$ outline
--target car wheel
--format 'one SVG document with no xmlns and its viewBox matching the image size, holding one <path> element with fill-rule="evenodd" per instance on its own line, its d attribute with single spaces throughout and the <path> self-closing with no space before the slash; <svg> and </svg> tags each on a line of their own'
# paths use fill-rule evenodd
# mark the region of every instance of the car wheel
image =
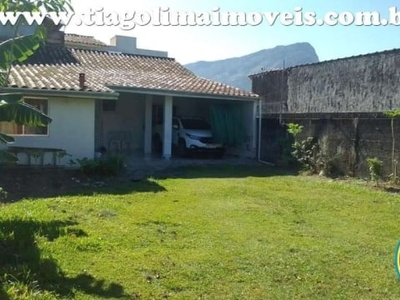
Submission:
<svg viewBox="0 0 400 300">
<path fill-rule="evenodd" d="M 188 152 L 186 146 L 186 142 L 182 139 L 180 139 L 178 145 L 178 155 L 181 157 L 187 157 Z"/>
</svg>

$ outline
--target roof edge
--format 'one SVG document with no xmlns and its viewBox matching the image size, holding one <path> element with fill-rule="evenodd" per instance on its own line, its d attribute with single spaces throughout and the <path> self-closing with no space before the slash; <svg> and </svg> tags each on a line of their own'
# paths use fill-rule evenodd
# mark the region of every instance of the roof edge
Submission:
<svg viewBox="0 0 400 300">
<path fill-rule="evenodd" d="M 113 55 L 124 55 L 138 57 L 148 58 L 159 59 L 163 59 L 172 61 L 177 62 L 175 58 L 171 57 L 158 56 L 152 55 L 137 54 L 129 53 L 119 51 L 115 51 L 105 48 L 107 47 L 102 48 L 101 46 L 95 49 L 80 47 L 77 45 L 66 45 L 64 46 L 66 49 L 70 49 L 80 51 L 87 51 L 103 53 Z"/>
<path fill-rule="evenodd" d="M 289 119 L 287 120 L 294 119 L 310 119 L 314 120 L 325 119 L 327 120 L 332 119 L 352 119 L 356 118 L 365 119 L 388 119 L 383 112 L 377 112 L 379 111 L 374 112 L 324 112 L 323 113 L 319 112 L 310 113 L 308 112 L 297 112 L 299 113 L 294 112 L 288 113 L 289 112 L 281 113 L 263 113 L 263 118 L 276 119 Z"/>
<path fill-rule="evenodd" d="M 132 87 L 120 86 L 107 85 L 107 87 L 114 90 L 118 92 L 128 92 L 157 95 L 163 96 L 182 97 L 200 98 L 213 99 L 227 100 L 248 101 L 255 101 L 260 99 L 259 95 L 253 97 L 251 96 L 238 96 L 224 95 L 205 93 L 199 93 L 183 91 L 178 91 L 158 89 L 152 89 Z"/>
<path fill-rule="evenodd" d="M 2 91 L 36 95 L 42 95 L 51 96 L 73 98 L 83 98 L 98 99 L 117 100 L 119 96 L 119 92 L 99 92 L 85 91 L 63 90 L 55 90 L 43 89 L 23 88 L 5 87 L 1 89 Z"/>
</svg>

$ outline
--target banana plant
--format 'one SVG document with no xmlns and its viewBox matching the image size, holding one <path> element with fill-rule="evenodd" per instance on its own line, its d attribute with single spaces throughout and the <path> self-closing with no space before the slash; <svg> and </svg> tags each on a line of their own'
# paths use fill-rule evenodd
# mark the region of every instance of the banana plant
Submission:
<svg viewBox="0 0 400 300">
<path fill-rule="evenodd" d="M 13 64 L 23 62 L 37 50 L 44 41 L 46 36 L 45 27 L 39 26 L 34 35 L 24 36 L 17 36 L 19 24 L 24 20 L 19 20 L 15 26 L 15 37 L 0 43 L 0 122 L 14 122 L 20 125 L 37 126 L 46 126 L 51 122 L 51 118 L 32 106 L 23 101 L 23 95 L 19 93 L 8 93 L 3 90 L 9 84 L 9 78 Z M 42 13 L 51 12 L 67 12 L 73 10 L 71 5 L 70 0 L 45 0 L 41 1 L 35 0 L 0 0 L 0 12 L 30 12 L 41 11 Z M 17 161 L 16 156 L 4 150 L 0 150 L 0 162 L 5 161 Z M 14 142 L 14 138 L 10 136 L 0 132 L 0 144 L 8 144 Z"/>
</svg>

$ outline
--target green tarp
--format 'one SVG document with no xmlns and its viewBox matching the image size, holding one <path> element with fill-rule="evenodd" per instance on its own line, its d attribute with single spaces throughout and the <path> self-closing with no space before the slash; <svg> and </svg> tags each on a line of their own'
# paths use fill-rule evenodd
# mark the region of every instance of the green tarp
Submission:
<svg viewBox="0 0 400 300">
<path fill-rule="evenodd" d="M 211 122 L 213 137 L 215 142 L 219 143 L 223 143 L 229 146 L 235 146 L 243 143 L 247 141 L 246 133 L 246 129 L 244 119 L 244 105 L 237 104 L 233 105 L 215 105 L 211 107 Z"/>
</svg>

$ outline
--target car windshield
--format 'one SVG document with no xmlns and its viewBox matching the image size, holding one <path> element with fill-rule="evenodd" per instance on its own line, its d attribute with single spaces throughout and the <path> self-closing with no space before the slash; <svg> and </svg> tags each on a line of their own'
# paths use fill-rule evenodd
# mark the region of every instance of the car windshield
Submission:
<svg viewBox="0 0 400 300">
<path fill-rule="evenodd" d="M 185 129 L 193 130 L 197 129 L 204 130 L 211 130 L 211 128 L 209 124 L 205 121 L 200 119 L 181 119 L 182 124 Z"/>
</svg>

